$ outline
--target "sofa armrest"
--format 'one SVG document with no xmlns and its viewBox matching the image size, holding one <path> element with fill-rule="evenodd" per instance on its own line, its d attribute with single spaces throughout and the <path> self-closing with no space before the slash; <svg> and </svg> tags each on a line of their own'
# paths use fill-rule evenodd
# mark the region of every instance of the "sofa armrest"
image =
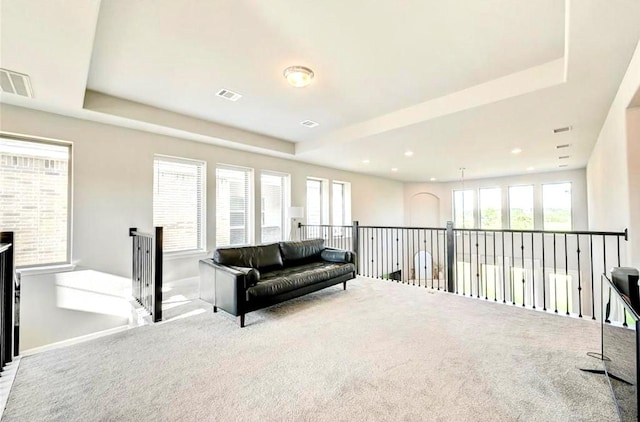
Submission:
<svg viewBox="0 0 640 422">
<path fill-rule="evenodd" d="M 325 261 L 329 262 L 342 263 L 355 263 L 355 253 L 351 251 L 339 249 L 331 248 L 325 248 L 321 254 L 321 258 Z"/>
<path fill-rule="evenodd" d="M 237 316 L 245 313 L 246 297 L 246 289 L 251 285 L 259 280 L 259 274 L 256 269 L 240 267 L 234 267 L 218 264 L 211 259 L 203 259 L 199 261 L 200 279 L 200 298 L 227 312 Z"/>
</svg>

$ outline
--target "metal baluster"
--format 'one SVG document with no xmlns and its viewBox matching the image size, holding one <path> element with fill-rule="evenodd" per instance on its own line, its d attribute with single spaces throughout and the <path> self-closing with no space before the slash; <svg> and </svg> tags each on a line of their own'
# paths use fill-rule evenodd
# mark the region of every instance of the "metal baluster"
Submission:
<svg viewBox="0 0 640 422">
<path fill-rule="evenodd" d="M 525 269 L 524 252 L 524 232 L 521 232 L 521 250 L 522 278 L 522 287 L 523 295 L 522 302 L 523 300 L 522 306 L 524 307 L 525 306 L 526 298 L 526 273 Z"/>
<path fill-rule="evenodd" d="M 475 235 L 476 233 L 476 244 L 475 242 L 476 250 L 476 282 L 477 280 L 476 287 L 476 297 L 480 299 L 480 269 L 479 248 L 479 233 L 476 229 Z"/>
<path fill-rule="evenodd" d="M 558 314 L 557 303 L 558 294 L 557 287 L 557 256 L 556 239 L 556 235 L 554 232 L 553 237 L 553 258 L 554 272 L 553 270 L 554 277 L 553 275 L 554 281 L 554 305 L 555 309 L 554 312 Z"/>
<path fill-rule="evenodd" d="M 543 288 L 543 310 L 546 311 L 546 279 L 545 250 L 545 238 L 544 233 L 541 234 L 542 242 L 542 266 Z"/>
<path fill-rule="evenodd" d="M 494 302 L 497 302 L 497 267 L 496 246 L 496 241 L 495 232 L 492 233 L 493 241 L 493 269 L 494 291 Z"/>
<path fill-rule="evenodd" d="M 535 301 L 535 296 L 536 292 L 535 287 L 535 258 L 534 253 L 535 255 L 534 238 L 534 234 L 532 231 L 531 236 L 531 256 L 532 278 L 532 308 L 534 309 L 536 308 Z"/>
<path fill-rule="evenodd" d="M 512 252 L 510 266 L 510 285 L 511 283 L 510 290 L 512 300 L 512 304 L 515 305 L 515 284 L 513 266 L 515 259 L 514 238 L 514 232 L 511 232 L 511 242 Z"/>
<path fill-rule="evenodd" d="M 566 307 L 566 315 L 570 315 L 569 310 L 570 305 L 569 302 L 569 285 L 568 262 L 568 252 L 567 235 L 565 232 L 564 237 L 565 260 L 565 273 Z"/>
<path fill-rule="evenodd" d="M 578 278 L 578 286 L 579 308 L 579 318 L 582 318 L 582 299 L 581 292 L 582 288 L 581 283 L 581 264 L 580 255 L 581 251 L 580 246 L 580 235 L 578 234 L 576 235 L 577 247 L 577 256 Z"/>
<path fill-rule="evenodd" d="M 591 291 L 592 313 L 592 320 L 596 320 L 595 313 L 595 299 L 594 282 L 594 278 L 593 255 L 593 236 L 589 234 L 590 249 L 590 253 L 591 285 Z"/>
<path fill-rule="evenodd" d="M 483 232 L 484 238 L 484 264 L 483 281 L 485 293 L 485 300 L 488 300 L 488 291 L 487 270 L 487 238 L 488 232 L 484 231 L 486 232 Z"/>
<path fill-rule="evenodd" d="M 503 303 L 506 303 L 506 270 L 505 249 L 505 233 L 503 230 L 502 235 L 502 265 L 503 275 L 502 279 L 503 283 Z"/>
</svg>

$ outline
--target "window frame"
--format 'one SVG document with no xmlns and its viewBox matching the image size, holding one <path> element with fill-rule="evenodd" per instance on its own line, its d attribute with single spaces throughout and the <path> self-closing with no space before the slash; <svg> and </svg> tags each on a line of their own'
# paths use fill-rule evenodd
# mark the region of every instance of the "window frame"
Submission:
<svg viewBox="0 0 640 422">
<path fill-rule="evenodd" d="M 519 184 L 515 185 L 507 185 L 507 210 L 508 226 L 510 230 L 536 230 L 536 193 L 535 184 Z M 521 188 L 524 187 L 531 187 L 532 212 L 532 218 L 533 226 L 529 229 L 515 229 L 512 227 L 511 220 L 512 207 L 511 206 L 511 188 Z"/>
<path fill-rule="evenodd" d="M 478 227 L 482 230 L 502 230 L 504 226 L 503 221 L 504 216 L 503 215 L 503 188 L 499 186 L 484 186 L 478 188 L 477 199 Z M 500 194 L 500 205 L 498 209 L 500 213 L 500 220 L 499 218 L 500 227 L 497 229 L 488 229 L 483 227 L 482 220 L 482 194 L 481 194 L 483 190 L 498 190 Z"/>
<path fill-rule="evenodd" d="M 201 196 L 200 200 L 202 204 L 199 217 L 200 221 L 200 233 L 197 235 L 200 240 L 197 248 L 183 249 L 168 251 L 164 251 L 164 254 L 169 257 L 192 253 L 201 253 L 206 251 L 206 244 L 207 222 L 206 218 L 207 214 L 206 210 L 207 206 L 207 197 L 206 193 L 207 189 L 207 162 L 203 160 L 194 159 L 163 154 L 154 154 L 153 165 L 154 173 L 153 188 L 155 191 L 155 163 L 158 159 L 170 162 L 190 164 L 198 163 L 202 165 Z M 154 200 L 152 197 L 152 220 L 155 220 L 154 215 Z M 155 226 L 155 221 L 153 221 L 153 225 Z"/>
<path fill-rule="evenodd" d="M 478 214 L 479 214 L 477 201 L 479 200 L 478 195 L 478 189 L 452 189 L 452 219 L 455 228 L 460 229 L 476 229 L 479 223 Z M 463 201 L 465 196 L 464 192 L 471 192 L 472 196 L 471 201 L 471 208 L 473 223 L 471 227 L 465 227 L 464 220 L 464 205 L 462 211 L 462 227 L 457 227 L 456 216 L 456 192 L 462 192 Z"/>
<path fill-rule="evenodd" d="M 546 231 L 545 224 L 545 202 L 544 187 L 550 185 L 563 185 L 568 184 L 570 189 L 570 210 L 569 214 L 570 218 L 570 228 L 567 230 L 557 230 L 560 231 L 573 231 L 574 227 L 574 222 L 573 191 L 573 183 L 569 181 L 557 181 L 559 182 L 542 183 L 540 189 L 541 204 L 542 218 L 542 230 Z M 553 231 L 552 229 L 548 231 Z"/>
<path fill-rule="evenodd" d="M 329 180 L 327 179 L 316 177 L 307 177 L 305 181 L 305 224 L 314 226 L 319 225 L 321 226 L 330 224 L 331 210 L 329 206 L 330 199 L 329 184 Z M 310 219 L 308 181 L 312 181 L 320 183 L 320 223 L 316 224 L 311 224 L 309 221 Z"/>
<path fill-rule="evenodd" d="M 261 170 L 260 173 L 260 222 L 259 226 L 260 230 L 260 242 L 264 244 L 263 233 L 263 223 L 262 221 L 264 213 L 264 209 L 262 201 L 263 194 L 262 177 L 263 175 L 274 176 L 282 178 L 282 200 L 281 204 L 282 208 L 281 213 L 281 241 L 286 240 L 289 235 L 291 222 L 287 215 L 288 209 L 290 207 L 291 199 L 290 195 L 291 187 L 291 174 L 269 170 Z"/>
<path fill-rule="evenodd" d="M 215 212 L 216 224 L 216 236 L 215 241 L 216 247 L 235 247 L 248 246 L 253 244 L 255 239 L 255 192 L 255 170 L 254 168 L 222 163 L 216 163 L 216 170 L 215 174 L 216 184 L 216 190 L 215 194 L 216 202 Z M 248 185 L 246 195 L 246 220 L 247 225 L 246 230 L 246 243 L 238 244 L 218 245 L 217 241 L 218 223 L 218 169 L 238 171 L 243 171 L 247 173 Z"/>
<path fill-rule="evenodd" d="M 68 141 L 52 138 L 42 137 L 16 133 L 10 132 L 0 131 L 0 137 L 9 140 L 44 144 L 67 147 L 69 152 L 67 166 L 68 177 L 67 184 L 67 205 L 66 256 L 65 261 L 28 265 L 24 265 L 16 266 L 16 270 L 44 269 L 49 268 L 70 266 L 72 262 L 73 252 L 73 195 L 74 191 L 73 187 L 74 173 L 74 145 L 72 141 Z"/>
</svg>

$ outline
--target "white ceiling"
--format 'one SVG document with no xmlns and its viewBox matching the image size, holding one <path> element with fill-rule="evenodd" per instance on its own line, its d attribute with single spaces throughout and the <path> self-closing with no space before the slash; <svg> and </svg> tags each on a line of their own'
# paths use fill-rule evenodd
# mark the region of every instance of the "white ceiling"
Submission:
<svg viewBox="0 0 640 422">
<path fill-rule="evenodd" d="M 2 101 L 114 124 L 121 124 L 154 131 L 180 131 L 181 137 L 243 148 L 259 147 L 263 152 L 313 163 L 408 181 L 456 179 L 462 166 L 472 178 L 522 173 L 532 166 L 538 171 L 559 170 L 556 144 L 571 143 L 569 168 L 584 167 L 640 34 L 640 2 L 633 0 L 573 0 L 566 11 L 564 1 L 552 0 L 363 1 L 251 0 L 246 1 L 202 0 L 177 1 L 161 0 L 68 0 L 66 8 L 55 8 L 47 0 L 1 0 L 1 67 L 30 74 L 37 98 L 25 101 L 3 94 Z M 300 90 L 289 86 L 281 75 L 284 67 L 305 64 L 317 73 L 311 85 Z M 214 96 L 223 87 L 244 95 L 238 102 L 230 102 Z M 570 124 L 575 130 L 555 136 L 551 129 Z M 309 130 L 298 123 L 309 118 L 321 124 Z M 402 156 L 407 148 L 415 152 L 412 158 Z M 524 151 L 516 157 L 509 152 L 517 147 Z M 225 125 L 249 132 L 224 130 Z"/>
</svg>

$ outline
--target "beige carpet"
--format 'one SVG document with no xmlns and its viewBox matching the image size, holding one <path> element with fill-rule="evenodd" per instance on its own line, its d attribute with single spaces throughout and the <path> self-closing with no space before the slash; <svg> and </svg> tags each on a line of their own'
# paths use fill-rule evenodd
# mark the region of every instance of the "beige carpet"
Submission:
<svg viewBox="0 0 640 422">
<path fill-rule="evenodd" d="M 147 326 L 23 359 L 3 419 L 7 421 L 433 421 L 600 421 L 617 420 L 605 378 L 579 371 L 579 367 L 597 368 L 600 363 L 584 354 L 598 349 L 599 325 L 589 320 L 576 320 L 389 282 L 360 279 L 349 283 L 347 292 L 337 286 L 267 310 L 249 313 L 246 328 L 240 329 L 229 315 L 208 312 L 153 326 Z"/>
</svg>

